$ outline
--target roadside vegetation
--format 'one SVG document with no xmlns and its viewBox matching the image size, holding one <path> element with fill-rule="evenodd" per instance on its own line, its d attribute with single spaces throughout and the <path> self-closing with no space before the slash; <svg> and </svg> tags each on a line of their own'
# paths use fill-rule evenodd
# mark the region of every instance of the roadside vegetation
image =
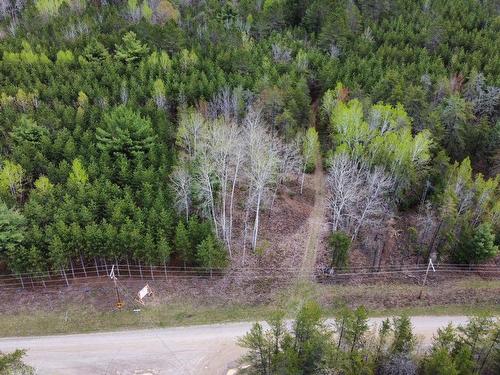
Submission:
<svg viewBox="0 0 500 375">
<path fill-rule="evenodd" d="M 112 310 L 116 297 L 110 281 L 108 287 L 83 286 L 79 288 L 73 286 L 62 293 L 35 289 L 30 295 L 13 291 L 9 294 L 1 292 L 1 299 L 8 302 L 0 307 L 0 336 L 31 336 L 53 334 L 62 334 L 192 325 L 242 321 L 266 320 L 276 309 L 285 310 L 287 319 L 292 319 L 305 300 L 313 298 L 320 303 L 324 317 L 336 317 L 343 305 L 354 309 L 364 304 L 370 316 L 390 316 L 404 313 L 410 316 L 419 315 L 500 315 L 500 281 L 468 278 L 460 280 L 452 280 L 429 286 L 424 293 L 422 299 L 418 299 L 420 288 L 413 284 L 381 282 L 367 285 L 303 285 L 299 288 L 283 286 L 274 288 L 274 294 L 269 295 L 268 284 L 254 290 L 246 288 L 239 290 L 227 289 L 221 284 L 204 283 L 193 285 L 191 281 L 174 281 L 170 283 L 149 282 L 156 294 L 142 307 L 126 299 L 126 309 Z M 142 286 L 138 282 L 129 290 L 137 290 Z M 134 312 L 133 308 L 140 308 L 141 312 Z"/>
<path fill-rule="evenodd" d="M 36 374 L 35 369 L 25 364 L 22 360 L 26 352 L 23 350 L 17 350 L 11 353 L 4 353 L 0 352 L 0 374 L 5 375 L 32 375 Z"/>
<path fill-rule="evenodd" d="M 384 320 L 374 333 L 370 330 L 367 310 L 361 306 L 354 310 L 342 309 L 335 319 L 333 327 L 328 326 L 322 317 L 321 309 L 317 303 L 307 302 L 299 311 L 290 326 L 285 321 L 283 312 L 276 312 L 267 320 L 268 330 L 260 323 L 255 323 L 251 330 L 239 340 L 239 345 L 249 350 L 240 361 L 245 365 L 239 373 L 264 375 L 277 374 L 379 374 L 383 375 L 404 374 L 442 375 L 475 374 L 496 374 L 499 369 L 500 326 L 498 320 L 490 317 L 472 317 L 465 326 L 454 327 L 451 324 L 438 330 L 429 349 L 420 347 L 417 337 L 413 334 L 410 318 L 405 315 Z"/>
</svg>

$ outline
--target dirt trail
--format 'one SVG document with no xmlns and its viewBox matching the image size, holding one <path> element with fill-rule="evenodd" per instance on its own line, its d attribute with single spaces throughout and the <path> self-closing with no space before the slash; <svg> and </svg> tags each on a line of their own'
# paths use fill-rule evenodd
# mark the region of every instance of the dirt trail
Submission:
<svg viewBox="0 0 500 375">
<path fill-rule="evenodd" d="M 315 171 L 313 177 L 313 182 L 315 190 L 315 197 L 314 206 L 308 221 L 308 226 L 309 226 L 307 239 L 299 276 L 302 281 L 309 279 L 314 271 L 316 260 L 316 256 L 320 242 L 321 237 L 321 233 L 326 224 L 325 218 L 326 212 L 326 200 L 325 177 L 323 171 L 321 158 L 318 154 Z"/>
<path fill-rule="evenodd" d="M 308 233 L 307 240 L 305 244 L 305 250 L 299 275 L 299 280 L 304 281 L 310 279 L 315 267 L 317 254 L 322 232 L 326 224 L 326 194 L 325 179 L 322 162 L 321 153 L 318 149 L 315 168 L 312 180 L 315 192 L 314 206 L 312 211 L 308 220 Z M 317 128 L 318 111 L 319 101 L 315 100 L 311 105 L 311 110 L 309 118 L 309 126 Z"/>
</svg>

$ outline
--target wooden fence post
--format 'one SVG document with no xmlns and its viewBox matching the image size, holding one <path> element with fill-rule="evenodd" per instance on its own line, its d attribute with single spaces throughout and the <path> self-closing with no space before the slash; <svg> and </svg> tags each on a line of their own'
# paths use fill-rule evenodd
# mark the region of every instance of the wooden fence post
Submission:
<svg viewBox="0 0 500 375">
<path fill-rule="evenodd" d="M 61 268 L 61 273 L 64 277 L 67 287 L 69 287 L 69 284 L 66 273 L 62 267 Z"/>
<path fill-rule="evenodd" d="M 98 268 L 97 261 L 96 257 L 94 257 L 94 261 L 97 275 L 98 278 L 100 276 Z"/>
<path fill-rule="evenodd" d="M 85 265 L 84 263 L 82 254 L 80 252 L 80 257 L 81 263 L 85 277 L 87 277 L 86 268 L 85 270 Z"/>
<path fill-rule="evenodd" d="M 118 277 L 121 277 L 119 267 L 119 265 L 116 257 L 115 256 L 115 261 L 117 272 Z"/>
<path fill-rule="evenodd" d="M 71 259 L 70 260 L 71 269 L 72 273 L 73 279 L 75 279 L 75 276 L 73 263 Z"/>
</svg>

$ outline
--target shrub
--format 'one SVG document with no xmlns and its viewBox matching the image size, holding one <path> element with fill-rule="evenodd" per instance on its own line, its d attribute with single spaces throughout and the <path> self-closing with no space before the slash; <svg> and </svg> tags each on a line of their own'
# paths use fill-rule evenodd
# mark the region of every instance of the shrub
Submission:
<svg viewBox="0 0 500 375">
<path fill-rule="evenodd" d="M 474 230 L 468 229 L 462 235 L 455 257 L 459 262 L 468 263 L 478 263 L 490 259 L 498 254 L 498 247 L 495 243 L 495 235 L 491 226 L 488 222 L 481 224 Z"/>
<path fill-rule="evenodd" d="M 350 245 L 351 245 L 351 239 L 346 233 L 338 231 L 331 234 L 328 239 L 329 247 L 331 255 L 331 265 L 340 268 L 348 266 Z"/>
</svg>

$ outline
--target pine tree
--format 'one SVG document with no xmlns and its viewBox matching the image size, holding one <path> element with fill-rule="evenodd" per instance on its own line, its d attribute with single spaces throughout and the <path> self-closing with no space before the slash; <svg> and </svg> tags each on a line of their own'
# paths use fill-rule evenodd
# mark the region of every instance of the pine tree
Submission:
<svg viewBox="0 0 500 375">
<path fill-rule="evenodd" d="M 119 60 L 123 61 L 127 64 L 131 64 L 136 63 L 146 56 L 149 52 L 149 48 L 138 40 L 134 32 L 130 31 L 123 36 L 122 40 L 122 44 L 116 46 L 115 57 Z"/>
<path fill-rule="evenodd" d="M 174 243 L 176 252 L 180 257 L 184 264 L 184 268 L 186 268 L 186 265 L 192 262 L 193 258 L 192 249 L 192 245 L 190 241 L 190 237 L 183 222 L 179 220 L 177 227 L 176 227 Z"/>
<path fill-rule="evenodd" d="M 201 242 L 197 247 L 196 260 L 202 267 L 209 268 L 211 274 L 213 268 L 221 268 L 226 266 L 228 261 L 226 252 L 222 245 L 216 241 L 214 237 L 210 235 Z"/>
</svg>

